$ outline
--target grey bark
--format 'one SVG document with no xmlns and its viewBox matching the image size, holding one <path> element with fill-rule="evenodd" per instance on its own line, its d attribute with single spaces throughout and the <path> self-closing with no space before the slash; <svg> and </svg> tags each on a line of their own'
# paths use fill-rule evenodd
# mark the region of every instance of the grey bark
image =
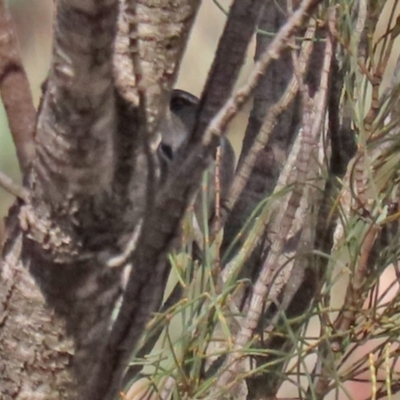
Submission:
<svg viewBox="0 0 400 400">
<path fill-rule="evenodd" d="M 245 188 L 238 200 L 226 223 L 223 248 L 227 248 L 241 229 L 255 207 L 262 199 L 271 194 L 287 157 L 300 121 L 300 110 L 298 100 L 287 109 L 278 122 L 267 145 L 263 151 L 259 153 L 256 163 Z M 284 91 L 293 73 L 290 50 L 285 50 L 278 59 L 274 61 L 266 72 L 254 92 L 254 100 L 243 142 L 243 148 L 238 162 L 239 166 L 245 157 L 260 129 L 268 109 L 278 100 Z M 286 17 L 277 3 L 271 2 L 261 15 L 259 29 L 268 33 L 277 32 L 286 21 Z M 262 248 L 261 243 L 252 258 L 243 269 L 242 277 L 255 278 L 258 272 L 256 267 L 259 263 L 260 252 Z M 260 31 L 257 35 L 257 44 L 255 58 L 259 57 L 271 42 L 273 37 Z M 237 247 L 241 246 L 240 242 Z"/>
<path fill-rule="evenodd" d="M 7 388 L 7 395 L 20 399 L 28 395 L 46 398 L 103 398 L 104 394 L 98 387 L 111 378 L 105 371 L 96 376 L 96 367 L 102 358 L 109 334 L 111 313 L 121 291 L 120 278 L 122 266 L 110 269 L 107 261 L 121 252 L 144 213 L 144 204 L 147 193 L 146 178 L 153 156 L 146 153 L 146 141 L 143 137 L 137 108 L 116 92 L 113 70 L 113 46 L 117 30 L 118 2 L 114 0 L 96 2 L 59 0 L 57 11 L 52 65 L 41 106 L 36 133 L 36 157 L 25 181 L 30 194 L 27 204 L 17 204 L 9 223 L 15 228 L 10 240 L 18 239 L 20 254 L 18 258 L 11 246 L 6 246 L 2 274 L 5 285 L 2 316 L 2 359 L 11 360 L 20 336 L 11 334 L 19 327 L 16 306 L 31 316 L 26 319 L 34 322 L 37 313 L 38 326 L 42 327 L 38 343 L 32 348 L 31 353 L 42 355 L 48 363 L 38 364 L 48 374 L 20 376 L 21 366 L 34 362 L 31 355 L 23 353 L 28 359 L 5 365 L 0 380 L 0 387 Z M 170 24 L 172 32 L 181 33 L 178 41 L 170 43 L 165 47 L 169 56 L 168 62 L 161 60 L 170 77 L 167 81 L 163 72 L 155 77 L 157 81 L 163 80 L 164 95 L 157 94 L 162 99 L 173 84 L 198 3 L 188 1 Z M 147 25 L 147 33 L 166 39 L 165 31 L 154 21 Z M 14 266 L 24 272 L 25 280 L 16 273 L 11 274 L 10 259 L 19 263 Z M 149 306 L 143 313 L 139 333 L 153 308 Z M 157 7 L 154 2 L 141 2 L 142 7 Z M 146 55 L 151 59 L 159 49 L 152 49 Z M 163 8 L 175 11 L 175 4 L 169 3 Z M 27 301 L 21 294 L 30 294 L 34 300 Z M 43 350 L 42 339 L 51 348 Z M 161 284 L 154 292 L 164 291 Z M 118 386 L 114 386 L 112 396 L 116 393 Z M 24 230 L 18 233 L 20 223 Z M 166 251 L 159 257 L 166 258 Z M 15 299 L 22 296 L 18 304 Z M 65 347 L 65 358 L 61 356 Z M 121 377 L 115 378 L 116 385 Z"/>
<path fill-rule="evenodd" d="M 16 202 L 8 219 L 8 238 L 1 267 L 0 294 L 0 388 L 4 389 L 5 399 L 60 399 L 111 400 L 118 391 L 126 365 L 152 312 L 157 310 L 165 286 L 168 269 L 167 255 L 179 233 L 181 220 L 219 143 L 217 136 L 204 145 L 202 138 L 206 127 L 231 94 L 264 3 L 260 0 L 234 0 L 198 110 L 192 136 L 173 159 L 165 180 L 160 181 L 161 165 L 156 156 L 160 122 L 165 117 L 170 95 L 190 30 L 199 4 L 199 0 L 145 0 L 120 3 L 116 0 L 58 0 L 52 63 L 38 118 L 34 160 L 23 181 L 29 193 L 27 202 Z M 276 130 L 273 140 L 262 156 L 246 191 L 228 223 L 234 233 L 260 197 L 270 192 L 284 162 L 298 116 L 296 107 Z M 281 70 L 291 73 L 287 53 L 281 63 L 277 62 L 258 88 L 250 126 L 245 139 L 245 150 L 259 128 L 268 106 L 274 102 L 286 78 Z M 275 16 L 271 2 L 262 25 L 276 29 Z M 121 285 L 121 275 L 127 263 L 133 266 L 124 289 Z M 116 320 L 110 320 L 118 298 L 123 301 Z M 265 171 L 258 167 L 266 165 L 272 170 L 267 180 L 258 185 Z M 256 54 L 261 53 L 270 40 L 261 36 Z M 268 93 L 271 78 L 279 86 Z M 130 248 L 132 238 L 138 232 L 137 245 Z M 125 67 L 129 70 L 132 80 L 127 79 Z M 125 10 L 125 20 L 117 15 Z M 127 252 L 121 262 L 114 261 Z"/>
</svg>

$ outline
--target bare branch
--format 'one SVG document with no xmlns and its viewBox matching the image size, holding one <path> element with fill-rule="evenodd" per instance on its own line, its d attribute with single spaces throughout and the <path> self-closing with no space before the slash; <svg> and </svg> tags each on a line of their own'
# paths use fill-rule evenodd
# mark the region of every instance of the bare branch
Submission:
<svg viewBox="0 0 400 400">
<path fill-rule="evenodd" d="M 300 7 L 292 16 L 275 37 L 271 44 L 264 54 L 256 64 L 246 85 L 227 101 L 224 106 L 212 120 L 207 129 L 201 143 L 196 143 L 195 139 L 192 140 L 182 157 L 178 157 L 171 167 L 172 172 L 167 183 L 163 189 L 159 194 L 162 204 L 165 209 L 176 209 L 182 198 L 185 198 L 189 187 L 192 194 L 195 190 L 197 185 L 200 180 L 201 173 L 208 164 L 210 156 L 217 146 L 218 141 L 214 143 L 215 136 L 219 136 L 228 122 L 235 114 L 239 106 L 243 105 L 245 101 L 259 81 L 261 76 L 272 60 L 280 55 L 280 51 L 287 46 L 287 41 L 294 29 L 302 23 L 306 14 L 317 2 L 309 0 L 303 0 Z"/>
<path fill-rule="evenodd" d="M 9 13 L 2 0 L 0 3 L 0 90 L 1 96 L 6 112 L 11 132 L 14 142 L 20 167 L 22 171 L 26 171 L 33 159 L 35 151 L 34 146 L 34 137 L 36 121 L 36 111 L 34 107 L 28 80 L 20 57 L 15 30 Z"/>
<path fill-rule="evenodd" d="M 26 202 L 28 198 L 28 192 L 21 186 L 12 181 L 12 179 L 6 175 L 6 174 L 1 171 L 0 172 L 0 186 L 1 186 L 7 191 L 11 194 L 22 200 Z"/>
<path fill-rule="evenodd" d="M 214 136 L 220 136 L 225 129 L 227 125 L 237 112 L 243 105 L 249 97 L 272 60 L 278 57 L 282 51 L 287 45 L 287 41 L 294 29 L 302 24 L 306 16 L 315 5 L 319 3 L 319 0 L 303 0 L 298 8 L 279 31 L 276 35 L 270 46 L 260 59 L 256 62 L 253 70 L 245 85 L 236 92 L 224 105 L 210 123 L 203 137 L 203 142 L 206 146 Z"/>
<path fill-rule="evenodd" d="M 244 61 L 247 49 L 265 2 L 261 0 L 236 0 L 232 4 L 224 30 L 219 42 L 215 57 L 200 102 L 200 109 L 198 117 L 198 121 L 192 139 L 195 142 L 201 138 L 208 124 L 227 100 L 231 94 L 239 73 Z"/>
<path fill-rule="evenodd" d="M 63 202 L 66 196 L 78 193 L 88 196 L 110 190 L 114 171 L 113 136 L 116 128 L 113 78 L 112 73 L 112 59 L 113 43 L 117 25 L 118 0 L 83 1 L 73 0 L 59 0 L 57 6 L 54 44 L 52 64 L 38 122 L 37 137 L 37 155 L 34 165 L 35 193 L 44 192 L 48 200 L 56 204 Z"/>
<path fill-rule="evenodd" d="M 279 268 L 279 259 L 283 249 L 303 193 L 308 173 L 308 168 L 310 157 L 321 131 L 321 126 L 325 112 L 329 74 L 332 54 L 332 43 L 329 39 L 326 46 L 323 70 L 321 74 L 320 89 L 313 100 L 306 97 L 303 106 L 303 127 L 301 149 L 297 157 L 296 170 L 292 175 L 291 180 L 294 186 L 287 203 L 287 208 L 281 213 L 280 226 L 262 270 L 253 290 L 249 308 L 242 326 L 235 340 L 234 351 L 226 360 L 226 369 L 222 371 L 217 383 L 218 390 L 226 390 L 226 386 L 233 382 L 237 369 L 240 368 L 241 351 L 249 341 L 259 321 L 267 294 L 271 288 L 271 279 Z M 265 307 L 268 308 L 271 300 L 270 298 Z"/>
<path fill-rule="evenodd" d="M 78 393 L 83 397 L 91 383 L 94 367 L 102 354 L 114 304 L 120 293 L 120 268 L 108 268 L 100 252 L 115 253 L 124 242 L 124 233 L 137 221 L 131 220 L 128 227 L 116 204 L 119 193 L 113 193 L 116 164 L 116 135 L 117 121 L 112 63 L 113 46 L 117 25 L 118 0 L 58 0 L 57 7 L 52 64 L 38 121 L 36 144 L 36 155 L 28 181 L 31 201 L 22 207 L 20 220 L 25 229 L 23 255 L 30 258 L 30 270 L 53 312 L 64 321 L 69 335 L 74 339 L 74 353 L 67 374 L 75 373 Z"/>
<path fill-rule="evenodd" d="M 128 22 L 129 50 L 141 105 L 144 109 L 146 114 L 145 124 L 148 131 L 153 137 L 160 121 L 169 103 L 169 93 L 176 79 L 184 49 L 200 3 L 199 0 L 164 1 L 162 7 L 156 7 L 153 0 L 126 0 L 126 18 Z"/>
<path fill-rule="evenodd" d="M 294 74 L 286 89 L 277 103 L 276 103 L 269 109 L 259 133 L 256 138 L 251 148 L 238 168 L 233 184 L 230 191 L 228 201 L 226 205 L 227 211 L 224 217 L 227 218 L 229 212 L 231 212 L 243 190 L 247 182 L 251 172 L 255 164 L 259 152 L 264 148 L 268 141 L 278 118 L 287 108 L 294 99 L 298 90 L 298 82 Z M 315 34 L 315 23 L 312 22 L 306 33 L 304 42 L 301 49 L 300 60 L 300 72 L 301 76 L 305 71 L 312 48 L 312 39 Z M 224 221 L 222 221 L 222 226 Z"/>
</svg>

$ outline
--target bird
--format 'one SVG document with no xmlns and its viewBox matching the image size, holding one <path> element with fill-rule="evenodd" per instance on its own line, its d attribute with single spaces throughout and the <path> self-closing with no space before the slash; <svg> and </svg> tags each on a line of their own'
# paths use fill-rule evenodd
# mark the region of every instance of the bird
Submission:
<svg viewBox="0 0 400 400">
<path fill-rule="evenodd" d="M 160 126 L 161 141 L 158 150 L 161 159 L 162 169 L 168 169 L 168 165 L 172 162 L 180 150 L 188 141 L 195 125 L 200 99 L 186 91 L 178 89 L 174 89 L 171 94 L 169 106 L 164 119 Z M 234 150 L 228 138 L 224 136 L 220 137 L 220 163 L 219 168 L 220 198 L 222 206 L 227 198 L 234 175 L 236 159 Z M 214 174 L 210 173 L 215 169 L 215 161 L 213 161 L 208 170 L 210 172 L 208 188 L 209 205 L 208 208 L 208 215 L 211 220 L 215 206 L 215 193 Z M 199 220 L 203 220 L 202 211 L 201 195 L 198 193 L 195 203 L 195 210 Z"/>
<path fill-rule="evenodd" d="M 159 180 L 161 184 L 167 180 L 168 170 L 174 160 L 178 159 L 178 153 L 189 140 L 195 126 L 197 114 L 199 107 L 199 99 L 192 94 L 183 90 L 174 89 L 171 94 L 168 108 L 159 126 L 160 140 L 156 149 L 157 158 L 160 164 L 160 175 Z M 235 153 L 228 138 L 220 137 L 220 170 L 221 204 L 226 198 L 234 176 L 235 162 Z M 148 399 L 157 397 L 153 389 L 146 386 L 145 377 L 131 385 L 127 394 L 130 398 L 140 392 Z M 210 221 L 215 207 L 215 201 L 213 172 L 216 164 L 215 158 L 207 170 L 209 174 L 208 207 L 208 215 Z M 177 284 L 163 304 L 160 304 L 160 313 L 164 312 L 179 300 L 182 295 L 182 286 Z M 197 221 L 197 226 L 202 229 L 203 214 L 202 216 L 203 203 L 201 193 L 197 193 L 194 199 L 194 210 L 193 219 Z M 134 377 L 138 376 L 137 365 L 132 365 L 127 369 L 124 380 L 127 385 Z M 179 252 L 185 240 L 179 236 L 172 246 L 173 251 Z M 192 247 L 192 256 L 196 259 L 201 259 L 201 251 L 198 245 Z M 143 349 L 147 351 L 153 346 L 158 336 L 154 335 L 149 341 Z M 194 243 L 198 240 L 198 236 L 194 234 Z M 192 234 L 188 240 L 192 241 Z"/>
</svg>

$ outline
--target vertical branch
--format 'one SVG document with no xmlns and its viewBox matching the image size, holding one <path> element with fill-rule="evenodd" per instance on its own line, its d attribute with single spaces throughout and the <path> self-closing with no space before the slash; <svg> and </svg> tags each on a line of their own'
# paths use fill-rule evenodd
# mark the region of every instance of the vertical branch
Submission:
<svg viewBox="0 0 400 400">
<path fill-rule="evenodd" d="M 278 101 L 269 109 L 262 125 L 260 131 L 250 149 L 239 166 L 231 189 L 226 207 L 228 212 L 231 212 L 247 183 L 260 151 L 266 146 L 273 130 L 277 122 L 278 117 L 287 109 L 294 99 L 298 91 L 298 79 L 293 75 L 286 89 Z M 300 58 L 299 74 L 303 75 L 305 71 L 312 48 L 312 39 L 315 34 L 315 24 L 311 22 L 311 25 L 308 29 L 305 36 L 305 40 L 301 49 Z"/>
<path fill-rule="evenodd" d="M 15 30 L 9 13 L 4 4 L 4 1 L 0 1 L 0 91 L 2 100 L 6 111 L 11 133 L 15 144 L 17 156 L 21 170 L 26 171 L 34 157 L 34 137 L 36 118 L 36 113 L 27 77 L 23 67 L 19 52 Z"/>
<path fill-rule="evenodd" d="M 222 134 L 228 123 L 233 117 L 249 97 L 254 89 L 259 83 L 265 71 L 274 59 L 278 57 L 287 46 L 288 39 L 295 29 L 302 24 L 307 14 L 318 2 L 318 0 L 303 0 L 299 7 L 279 31 L 269 46 L 262 54 L 260 58 L 256 63 L 252 72 L 246 84 L 227 100 L 224 105 L 211 121 L 208 126 L 202 138 L 201 143 L 197 143 L 194 137 L 186 152 L 187 157 L 178 159 L 172 166 L 170 176 L 163 192 L 159 196 L 163 196 L 162 201 L 166 209 L 175 208 L 180 198 L 184 197 L 188 189 L 188 181 L 192 182 L 191 189 L 193 191 L 200 180 L 202 170 L 207 166 L 210 153 L 218 146 L 213 139 Z"/>
<path fill-rule="evenodd" d="M 113 136 L 116 128 L 112 63 L 113 44 L 116 31 L 118 7 L 118 0 L 83 1 L 73 0 L 59 0 L 57 7 L 52 64 L 38 122 L 37 137 L 37 155 L 34 165 L 33 180 L 36 180 L 34 195 L 40 197 L 44 194 L 46 199 L 54 205 L 63 202 L 66 196 L 77 194 L 93 195 L 110 189 L 114 171 Z"/>
<path fill-rule="evenodd" d="M 224 31 L 220 39 L 215 56 L 200 102 L 198 120 L 193 137 L 193 141 L 198 141 L 202 136 L 205 129 L 211 120 L 228 99 L 231 94 L 244 61 L 248 45 L 252 37 L 265 2 L 258 0 L 236 0 L 232 4 Z"/>
<path fill-rule="evenodd" d="M 74 340 L 74 347 L 67 373 L 74 372 L 78 391 L 83 399 L 91 385 L 93 371 L 102 353 L 108 331 L 113 308 L 120 291 L 120 270 L 108 268 L 101 253 L 116 252 L 127 225 L 116 204 L 116 196 L 113 190 L 115 167 L 115 136 L 117 125 L 112 58 L 117 24 L 118 0 L 58 0 L 54 34 L 54 43 L 51 66 L 37 126 L 36 143 L 36 156 L 29 176 L 30 202 L 21 209 L 20 220 L 24 228 L 22 257 L 29 259 L 30 271 L 53 313 L 65 323 L 67 332 Z"/>
<path fill-rule="evenodd" d="M 147 172 L 147 190 L 144 207 L 143 225 L 136 249 L 129 257 L 132 264 L 132 270 L 126 286 L 122 304 L 110 336 L 107 341 L 107 346 L 98 366 L 94 370 L 94 381 L 90 387 L 89 399 L 112 399 L 116 394 L 129 358 L 137 343 L 150 316 L 156 309 L 160 302 L 159 296 L 163 293 L 165 284 L 165 272 L 168 267 L 167 259 L 167 251 L 178 230 L 189 196 L 179 198 L 179 207 L 165 212 L 166 207 L 160 206 L 159 197 L 150 189 L 155 187 L 156 182 L 152 169 L 153 151 L 158 143 L 157 133 L 160 121 L 164 116 L 169 100 L 169 94 L 176 77 L 185 46 L 200 2 L 196 0 L 165 1 L 162 7 L 155 6 L 153 1 L 143 0 L 141 1 L 126 1 L 127 39 L 124 57 L 128 56 L 136 86 L 137 100 L 135 112 L 136 131 L 132 131 L 128 125 L 121 126 L 117 133 L 121 154 L 131 147 L 132 139 L 137 144 L 136 153 L 126 154 L 135 158 L 129 167 L 131 176 L 130 183 L 135 186 L 129 194 L 130 199 L 137 195 L 139 183 L 143 183 L 145 175 L 142 171 Z M 119 156 L 119 161 L 123 167 L 130 163 Z M 124 91 L 121 96 L 129 103 L 129 99 Z M 133 204 L 136 208 L 139 202 L 135 200 Z M 120 122 L 125 117 L 120 115 Z M 146 168 L 141 167 L 146 163 Z M 141 159 L 147 160 L 142 163 Z"/>
<path fill-rule="evenodd" d="M 279 268 L 279 260 L 298 207 L 305 187 L 311 155 L 320 133 L 325 110 L 328 86 L 328 80 L 332 55 L 332 41 L 327 39 L 324 62 L 321 75 L 319 90 L 313 99 L 307 95 L 304 100 L 303 109 L 302 139 L 300 145 L 302 150 L 298 154 L 292 180 L 294 187 L 289 196 L 286 209 L 281 214 L 280 229 L 276 236 L 258 279 L 255 285 L 245 320 L 235 340 L 234 351 L 228 358 L 226 362 L 226 368 L 220 375 L 216 386 L 221 389 L 232 383 L 237 371 L 240 366 L 241 352 L 251 338 L 253 333 L 257 326 L 266 300 L 266 296 L 271 289 L 272 284 L 271 279 Z M 265 308 L 268 308 L 271 299 L 269 299 Z"/>
<path fill-rule="evenodd" d="M 209 124 L 203 138 L 203 143 L 209 144 L 214 136 L 220 136 L 228 124 L 248 99 L 259 82 L 261 78 L 273 60 L 277 58 L 287 46 L 287 40 L 296 28 L 302 25 L 308 14 L 321 0 L 303 0 L 296 11 L 290 17 L 275 36 L 273 40 L 268 48 L 257 61 L 248 79 L 246 84 L 227 100 L 222 107 Z"/>
<path fill-rule="evenodd" d="M 302 15 L 302 22 L 306 18 L 301 7 L 308 7 L 308 14 L 314 5 L 302 2 L 299 8 L 287 18 L 278 4 L 271 4 L 265 9 L 259 24 L 260 31 L 257 35 L 256 60 L 256 69 L 266 61 L 268 68 L 258 76 L 259 81 L 253 84 L 249 79 L 249 85 L 254 88 L 254 101 L 243 143 L 243 148 L 240 157 L 233 185 L 230 191 L 227 207 L 222 209 L 222 215 L 226 222 L 224 228 L 223 249 L 231 248 L 231 244 L 237 237 L 235 249 L 242 247 L 243 240 L 237 236 L 258 203 L 272 193 L 280 172 L 284 165 L 300 121 L 299 103 L 297 99 L 297 82 L 293 75 L 290 45 L 296 42 L 288 37 L 280 34 L 293 32 L 293 23 L 297 24 L 302 23 L 294 21 Z M 251 258 L 241 270 L 241 277 L 254 278 L 258 273 L 260 263 L 259 259 L 262 245 L 258 239 L 250 249 L 246 247 L 247 259 Z M 270 38 L 268 32 L 279 32 Z M 310 43 L 303 42 L 302 46 L 309 48 Z M 264 228 L 259 231 L 259 235 L 263 235 Z M 295 32 L 304 32 L 302 27 Z"/>
<path fill-rule="evenodd" d="M 200 2 L 199 0 L 193 0 L 165 1 L 162 7 L 155 7 L 153 1 L 145 0 L 126 0 L 126 17 L 128 24 L 128 30 L 129 44 L 128 51 L 133 67 L 136 83 L 136 88 L 138 92 L 141 105 L 145 111 L 147 131 L 153 138 L 160 121 L 164 114 L 169 103 L 169 94 L 176 79 L 182 57 Z"/>
</svg>

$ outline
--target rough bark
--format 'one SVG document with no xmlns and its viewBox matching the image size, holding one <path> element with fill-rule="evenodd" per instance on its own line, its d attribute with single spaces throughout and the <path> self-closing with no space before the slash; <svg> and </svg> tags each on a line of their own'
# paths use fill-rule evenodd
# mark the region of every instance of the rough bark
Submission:
<svg viewBox="0 0 400 400">
<path fill-rule="evenodd" d="M 256 206 L 262 199 L 271 194 L 287 157 L 300 120 L 300 112 L 298 100 L 288 107 L 275 126 L 270 139 L 264 150 L 259 153 L 257 160 L 246 186 L 238 200 L 226 223 L 223 248 L 228 247 Z M 284 91 L 293 73 L 293 69 L 290 50 L 287 49 L 281 53 L 279 59 L 273 61 L 255 89 L 253 106 L 243 141 L 243 148 L 238 162 L 239 166 L 247 154 L 260 129 L 269 108 L 276 103 Z M 277 32 L 286 20 L 286 16 L 282 13 L 279 4 L 271 2 L 261 15 L 259 29 L 266 32 Z M 255 58 L 259 57 L 272 41 L 273 37 L 260 31 L 257 35 L 257 44 Z M 245 267 L 242 272 L 244 277 L 255 277 L 257 273 L 252 267 Z M 257 254 L 248 262 L 249 266 L 257 266 L 257 259 L 260 255 L 260 246 Z"/>
<path fill-rule="evenodd" d="M 221 108 L 231 95 L 239 73 L 244 62 L 247 49 L 259 19 L 260 14 L 264 8 L 264 2 L 257 0 L 243 0 L 241 1 L 234 1 L 230 10 L 226 26 L 220 40 L 216 53 L 200 102 L 199 112 L 197 117 L 198 121 L 196 128 L 192 136 L 192 141 L 196 142 L 202 137 L 205 129 L 211 120 Z"/>
<path fill-rule="evenodd" d="M 5 247 L 5 262 L 2 268 L 2 276 L 6 286 L 5 292 L 1 346 L 8 350 L 1 354 L 5 360 L 12 359 L 11 350 L 17 347 L 20 336 L 8 334 L 19 327 L 16 305 L 31 315 L 33 323 L 36 315 L 41 331 L 37 336 L 39 344 L 31 350 L 43 356 L 43 363 L 38 362 L 38 369 L 45 371 L 39 376 L 17 376 L 21 371 L 21 365 L 33 363 L 29 354 L 23 353 L 13 369 L 11 362 L 0 377 L 0 387 L 7 387 L 7 394 L 22 396 L 20 388 L 36 388 L 42 380 L 40 395 L 44 398 L 102 398 L 106 395 L 96 386 L 110 378 L 96 370 L 108 341 L 112 310 L 121 292 L 121 272 L 124 265 L 110 267 L 115 256 L 123 253 L 139 221 L 145 214 L 149 166 L 155 168 L 153 150 L 149 151 L 137 105 L 131 103 L 116 91 L 112 55 L 117 28 L 118 0 L 90 1 L 59 0 L 57 6 L 52 64 L 41 105 L 36 134 L 36 157 L 26 179 L 29 196 L 27 203 L 16 205 L 9 223 L 20 245 L 18 258 L 10 245 Z M 164 92 L 152 95 L 157 101 L 148 107 L 156 113 L 163 113 L 161 103 L 173 84 L 198 4 L 198 1 L 182 2 L 181 19 L 168 20 L 169 29 L 179 35 L 179 40 L 164 44 L 169 57 L 160 59 L 158 79 Z M 142 15 L 142 30 L 151 36 L 165 39 L 164 25 L 160 25 L 157 18 L 149 24 Z M 46 332 L 51 332 L 59 338 L 58 342 L 49 337 L 50 350 L 38 347 L 46 337 Z M 154 308 L 143 307 L 141 328 Z M 13 300 L 22 293 L 30 293 L 34 300 L 25 305 L 26 299 Z M 115 395 L 121 376 L 116 375 L 110 396 Z M 142 1 L 141 6 L 157 10 L 158 4 Z M 176 11 L 177 3 L 164 4 L 164 10 Z M 147 55 L 151 60 L 159 46 L 148 51 Z M 66 360 L 58 355 L 66 348 Z M 153 221 L 152 229 L 156 230 L 157 223 Z M 165 252 L 160 255 L 161 260 L 167 256 Z M 135 343 L 126 351 L 129 355 Z M 168 237 L 176 232 L 176 225 Z M 164 287 L 157 287 L 161 294 Z M 51 380 L 49 374 L 56 375 Z"/>
<path fill-rule="evenodd" d="M 30 273 L 28 261 L 22 257 L 23 249 L 22 233 L 18 224 L 18 208 L 16 204 L 10 212 L 7 223 L 7 233 L 8 239 L 4 247 L 4 257 L 1 265 L 0 294 L 0 376 L 1 398 L 5 400 L 17 399 L 54 400 L 74 398 L 74 387 L 72 383 L 72 378 L 67 369 L 73 356 L 74 348 L 72 341 L 66 337 L 65 322 L 49 309 L 41 292 Z"/>
<path fill-rule="evenodd" d="M 9 13 L 2 0 L 0 2 L 0 35 L 2 39 L 0 45 L 0 88 L 1 98 L 8 117 L 8 121 L 17 152 L 17 156 L 21 170 L 25 172 L 34 158 L 34 135 L 36 119 L 36 113 L 29 87 L 29 83 L 19 54 L 15 30 Z"/>
</svg>

